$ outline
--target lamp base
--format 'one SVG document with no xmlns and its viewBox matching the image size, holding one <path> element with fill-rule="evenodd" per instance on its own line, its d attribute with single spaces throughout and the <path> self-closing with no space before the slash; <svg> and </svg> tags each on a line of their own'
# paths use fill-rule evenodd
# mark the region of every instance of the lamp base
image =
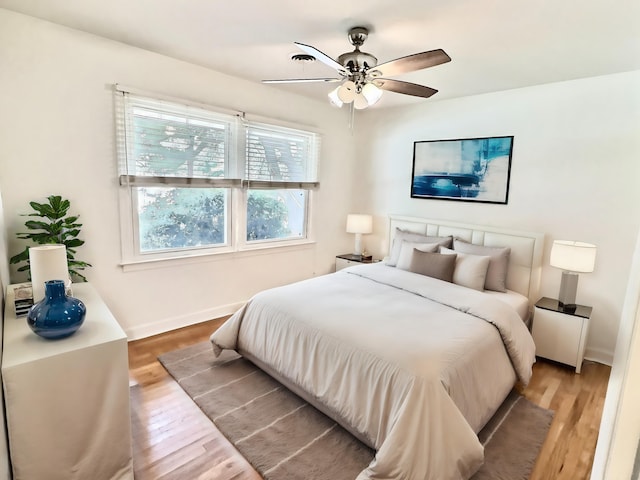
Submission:
<svg viewBox="0 0 640 480">
<path fill-rule="evenodd" d="M 355 233 L 355 242 L 353 255 L 361 256 L 363 251 L 362 248 L 362 237 L 361 233 Z"/>
<path fill-rule="evenodd" d="M 574 312 L 576 308 L 576 296 L 578 280 L 578 275 L 579 274 L 567 271 L 563 271 L 562 275 L 560 289 L 558 298 L 560 307 L 566 312 Z"/>
<path fill-rule="evenodd" d="M 562 312 L 566 313 L 573 314 L 576 312 L 577 308 L 577 304 L 563 304 L 559 301 L 559 307 Z"/>
</svg>

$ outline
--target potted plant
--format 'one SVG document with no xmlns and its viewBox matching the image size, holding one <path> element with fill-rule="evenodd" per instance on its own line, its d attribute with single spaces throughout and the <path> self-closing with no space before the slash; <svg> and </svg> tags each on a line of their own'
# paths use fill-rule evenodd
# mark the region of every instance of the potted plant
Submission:
<svg viewBox="0 0 640 480">
<path fill-rule="evenodd" d="M 79 216 L 75 215 L 66 216 L 70 206 L 70 201 L 56 195 L 47 196 L 48 203 L 38 203 L 33 201 L 29 203 L 35 213 L 24 214 L 21 216 L 37 217 L 42 220 L 28 220 L 24 225 L 31 231 L 17 233 L 17 238 L 31 240 L 37 244 L 61 244 L 66 246 L 67 261 L 69 273 L 85 282 L 87 278 L 79 272 L 92 265 L 75 258 L 76 248 L 86 243 L 78 238 L 82 224 L 77 223 Z M 10 258 L 10 264 L 18 264 L 25 263 L 16 270 L 21 272 L 30 270 L 29 259 L 29 245 L 22 252 Z"/>
</svg>

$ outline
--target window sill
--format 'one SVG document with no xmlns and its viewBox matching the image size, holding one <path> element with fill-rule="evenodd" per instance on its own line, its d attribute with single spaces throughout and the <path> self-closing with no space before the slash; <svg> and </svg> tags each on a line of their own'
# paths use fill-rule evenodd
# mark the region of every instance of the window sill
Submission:
<svg viewBox="0 0 640 480">
<path fill-rule="evenodd" d="M 215 261 L 222 261 L 231 258 L 243 258 L 257 256 L 279 254 L 289 251 L 305 250 L 312 248 L 317 243 L 313 240 L 303 240 L 305 241 L 285 242 L 276 245 L 268 244 L 244 245 L 233 251 L 227 250 L 218 252 L 194 253 L 186 255 L 171 257 L 157 258 L 146 260 L 139 260 L 123 261 L 120 265 L 124 273 L 161 268 L 168 268 L 176 266 Z"/>
</svg>

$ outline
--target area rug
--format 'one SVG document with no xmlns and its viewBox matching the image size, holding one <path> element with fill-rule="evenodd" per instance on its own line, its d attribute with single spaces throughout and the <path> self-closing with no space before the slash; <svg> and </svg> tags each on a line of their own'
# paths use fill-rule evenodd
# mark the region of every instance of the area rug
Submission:
<svg viewBox="0 0 640 480">
<path fill-rule="evenodd" d="M 158 359 L 185 391 L 226 437 L 266 480 L 352 480 L 373 460 L 374 452 L 333 421 L 239 355 L 231 351 L 224 351 L 220 358 L 214 359 L 210 342 L 205 342 L 162 355 Z M 478 436 L 485 448 L 485 464 L 472 480 L 527 480 L 534 466 L 539 450 L 545 440 L 554 412 L 539 407 L 513 391 Z"/>
</svg>

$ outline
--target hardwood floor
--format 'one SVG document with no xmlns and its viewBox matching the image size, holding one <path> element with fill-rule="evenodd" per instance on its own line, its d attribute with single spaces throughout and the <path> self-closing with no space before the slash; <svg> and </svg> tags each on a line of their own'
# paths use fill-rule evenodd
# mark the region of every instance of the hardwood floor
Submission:
<svg viewBox="0 0 640 480">
<path fill-rule="evenodd" d="M 129 365 L 131 382 L 137 384 L 132 389 L 131 399 L 133 442 L 134 470 L 136 480 L 261 480 L 260 476 L 223 436 L 166 371 L 157 360 L 157 355 L 207 340 L 210 335 L 225 319 L 219 319 L 129 343 Z"/>
<path fill-rule="evenodd" d="M 261 480 L 255 471 L 222 435 L 157 361 L 157 355 L 206 340 L 225 319 L 219 319 L 129 343 L 129 362 L 132 387 L 132 418 L 135 480 Z M 540 360 L 534 366 L 534 373 L 530 384 L 520 392 L 534 403 L 556 411 L 553 423 L 530 480 L 585 480 L 589 479 L 610 370 L 608 366 L 586 361 L 579 376 L 570 368 Z"/>
</svg>

